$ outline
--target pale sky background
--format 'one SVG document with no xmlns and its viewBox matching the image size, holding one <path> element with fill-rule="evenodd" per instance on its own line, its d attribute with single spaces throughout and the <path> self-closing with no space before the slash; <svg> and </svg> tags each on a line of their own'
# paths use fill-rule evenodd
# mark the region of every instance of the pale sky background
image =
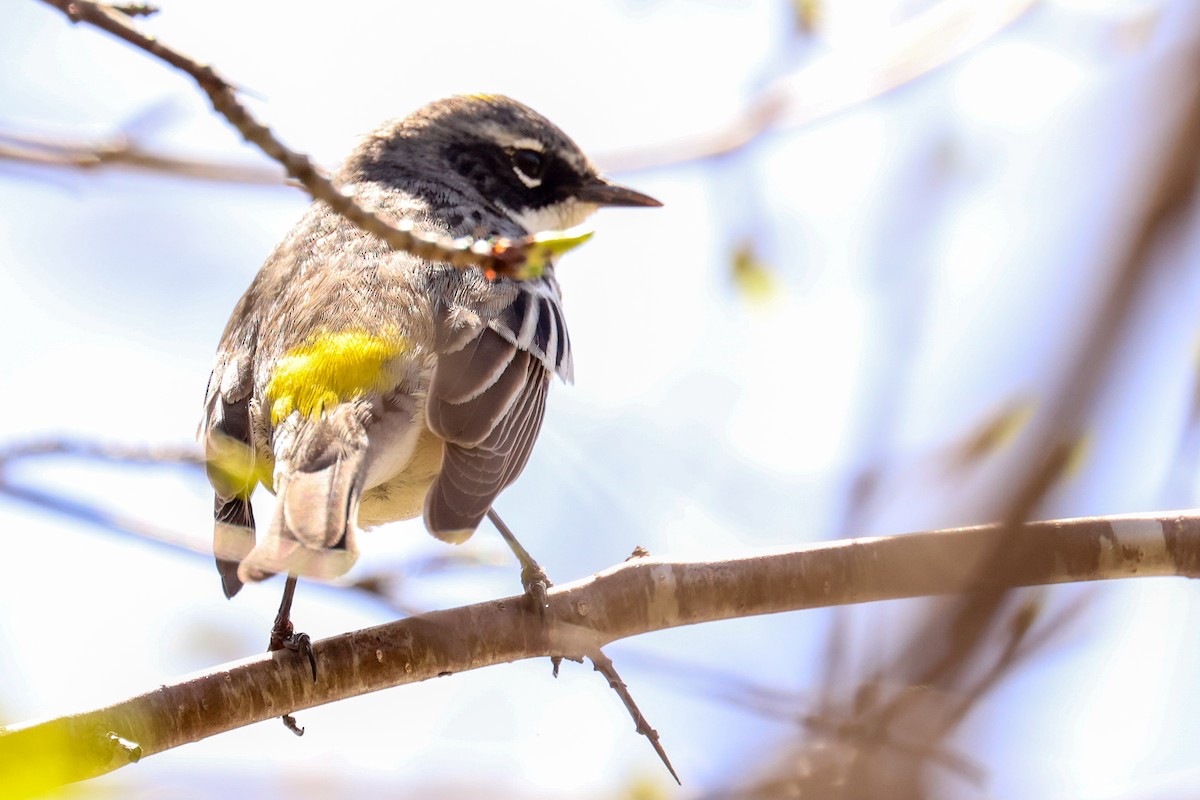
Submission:
<svg viewBox="0 0 1200 800">
<path fill-rule="evenodd" d="M 616 563 L 641 544 L 660 556 L 704 558 L 849 534 L 884 534 L 981 521 L 977 500 L 991 474 L 951 474 L 937 457 L 1015 397 L 1037 397 L 1061 370 L 1148 159 L 1162 147 L 1162 122 L 1194 60 L 1200 17 L 1192 2 L 1051 2 L 947 69 L 823 124 L 770 137 L 731 159 L 616 176 L 665 202 L 664 209 L 601 212 L 594 241 L 564 259 L 559 270 L 575 353 L 576 385 L 555 385 L 530 467 L 497 507 L 556 580 L 565 583 Z M 597 157 L 727 124 L 770 79 L 825 52 L 866 51 L 916 4 L 861 0 L 830 8 L 821 42 L 797 45 L 784 2 L 625 0 L 590 3 L 265 3 L 165 0 L 160 16 L 140 24 L 246 89 L 252 108 L 292 146 L 334 165 L 366 131 L 435 97 L 468 90 L 506 93 L 542 111 Z M 171 751 L 83 787 L 132 797 L 292 796 L 295 790 L 399 797 L 462 787 L 462 796 L 616 797 L 641 780 L 670 797 L 696 797 L 746 773 L 795 731 L 713 697 L 691 669 L 724 669 L 804 697 L 814 682 L 832 615 L 809 611 L 677 630 L 621 642 L 608 649 L 686 783 L 676 789 L 605 683 L 588 668 L 567 663 L 556 682 L 544 660 L 476 671 L 298 713 L 302 740 L 274 720 Z M 0 444 L 54 435 L 128 443 L 188 443 L 194 433 L 213 352 L 233 303 L 308 202 L 296 189 L 213 184 L 125 172 L 84 173 L 0 163 Z M 282 582 L 251 586 L 229 603 L 209 559 L 171 553 L 0 497 L 0 723 L 87 709 L 263 649 Z M 989 774 L 982 794 L 950 779 L 945 796 L 1104 798 L 1194 797 L 1200 778 L 1194 751 L 1200 630 L 1196 589 L 1177 579 L 1054 589 L 1052 604 L 1091 592 L 1087 614 L 1042 655 L 987 699 L 957 741 Z M 260 164 L 186 78 L 32 0 L 3 0 L 0 130 L 61 135 L 127 129 L 158 150 Z M 1188 417 L 1200 296 L 1200 231 L 1192 221 L 1154 280 L 1102 403 L 1084 467 L 1043 509 L 1054 517 L 1195 506 L 1196 476 L 1171 470 Z M 202 476 L 181 468 L 126 468 L 46 458 L 19 466 L 10 478 L 154 521 L 203 544 L 210 532 L 210 497 Z M 516 593 L 518 574 L 486 525 L 467 547 L 501 565 L 407 578 L 405 601 L 435 609 Z M 394 618 L 392 610 L 336 592 L 302 585 L 294 615 L 315 639 Z M 413 520 L 364 535 L 359 574 L 447 552 Z M 848 480 L 871 462 L 889 466 L 879 506 L 862 530 L 841 531 Z M 730 278 L 730 248 L 752 235 L 777 287 L 765 304 L 747 299 Z M 913 602 L 855 609 L 855 636 L 884 645 L 897 641 Z"/>
</svg>

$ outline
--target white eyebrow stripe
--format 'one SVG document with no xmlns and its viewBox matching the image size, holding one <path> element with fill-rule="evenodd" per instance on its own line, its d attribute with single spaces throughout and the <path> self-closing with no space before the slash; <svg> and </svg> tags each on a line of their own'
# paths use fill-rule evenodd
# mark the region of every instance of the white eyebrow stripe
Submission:
<svg viewBox="0 0 1200 800">
<path fill-rule="evenodd" d="M 513 149 L 528 149 L 540 153 L 544 153 L 545 149 L 543 144 L 538 140 L 527 138 L 513 139 L 507 146 Z"/>
</svg>

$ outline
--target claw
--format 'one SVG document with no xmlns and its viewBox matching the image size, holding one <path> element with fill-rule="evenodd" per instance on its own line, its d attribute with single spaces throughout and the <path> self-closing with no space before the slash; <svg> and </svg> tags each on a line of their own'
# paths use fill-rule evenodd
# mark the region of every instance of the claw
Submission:
<svg viewBox="0 0 1200 800">
<path fill-rule="evenodd" d="M 316 656 L 309 635 L 302 633 L 297 636 L 298 642 L 298 649 L 300 653 L 306 656 L 309 662 L 314 683 L 317 682 L 318 676 Z"/>
<path fill-rule="evenodd" d="M 288 649 L 293 650 L 306 657 L 309 662 L 314 683 L 317 682 L 318 676 L 316 656 L 309 635 L 305 633 L 294 634 L 285 645 Z"/>
<path fill-rule="evenodd" d="M 538 564 L 534 563 L 523 568 L 521 575 L 521 581 L 526 594 L 537 609 L 540 616 L 544 617 L 549 604 L 547 590 L 552 584 L 544 570 Z"/>
<path fill-rule="evenodd" d="M 317 662 L 314 649 L 308 634 L 304 633 L 296 633 L 289 631 L 273 631 L 269 648 L 269 652 L 284 649 L 300 654 L 308 660 L 311 670 L 313 681 L 316 682 L 318 678 Z"/>
</svg>

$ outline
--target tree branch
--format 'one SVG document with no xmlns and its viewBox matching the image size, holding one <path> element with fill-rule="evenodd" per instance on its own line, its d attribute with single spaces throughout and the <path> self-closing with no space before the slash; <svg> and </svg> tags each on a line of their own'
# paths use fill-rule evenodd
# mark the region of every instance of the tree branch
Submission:
<svg viewBox="0 0 1200 800">
<path fill-rule="evenodd" d="M 991 39 L 1034 7 L 1036 0 L 1002 0 L 982 5 L 972 0 L 945 0 L 895 28 L 883 43 L 830 53 L 771 83 L 725 126 L 667 142 L 659 142 L 601 155 L 596 161 L 612 173 L 661 168 L 719 157 L 747 147 L 770 133 L 793 131 L 824 120 L 882 96 L 939 69 Z M 159 154 L 124 141 L 88 141 L 43 139 L 0 133 L 0 160 L 87 169 L 121 166 L 203 180 L 256 184 L 281 184 L 283 175 L 254 167 Z M 63 4 L 54 0 L 44 0 L 61 9 Z M 113 7 L 128 16 L 128 7 Z"/>
<path fill-rule="evenodd" d="M 284 167 L 288 175 L 302 184 L 312 197 L 323 202 L 364 231 L 378 237 L 391 247 L 431 260 L 445 262 L 460 268 L 477 266 L 492 274 L 524 279 L 538 276 L 552 257 L 585 241 L 591 234 L 577 229 L 526 236 L 519 240 L 456 239 L 417 231 L 409 220 L 401 220 L 393 223 L 361 205 L 334 185 L 307 156 L 288 148 L 238 101 L 235 89 L 211 68 L 165 45 L 131 25 L 128 16 L 117 8 L 88 0 L 41 0 L 62 12 L 73 22 L 85 22 L 101 29 L 189 75 L 208 96 L 215 110 L 227 119 L 246 139 Z"/>
<path fill-rule="evenodd" d="M 1089 518 L 1031 523 L 1014 528 L 986 526 L 823 543 L 784 552 L 712 562 L 673 562 L 648 557 L 633 559 L 583 580 L 551 589 L 544 622 L 517 597 L 435 612 L 322 640 L 314 645 L 322 666 L 320 682 L 313 683 L 307 665 L 290 652 L 269 653 L 222 666 L 96 711 L 0 729 L 0 789 L 32 790 L 99 775 L 167 749 L 283 714 L 386 688 L 521 659 L 561 656 L 577 659 L 614 640 L 689 624 L 811 608 L 961 592 L 977 589 L 1152 576 L 1200 577 L 1200 516 L 1172 514 Z M 996 554 L 1012 552 L 1018 557 L 997 559 Z"/>
</svg>

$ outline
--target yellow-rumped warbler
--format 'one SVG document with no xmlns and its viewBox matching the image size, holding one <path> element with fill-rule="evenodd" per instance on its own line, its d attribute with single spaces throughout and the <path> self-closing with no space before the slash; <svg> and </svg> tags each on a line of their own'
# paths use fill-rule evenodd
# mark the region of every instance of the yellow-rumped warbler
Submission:
<svg viewBox="0 0 1200 800">
<path fill-rule="evenodd" d="M 553 266 L 533 280 L 490 279 L 479 268 L 460 269 L 395 250 L 316 201 L 266 262 L 235 308 L 223 335 L 207 391 L 203 438 L 215 500 L 215 552 L 226 596 L 234 596 L 243 584 L 279 572 L 331 578 L 344 573 L 355 561 L 357 529 L 421 515 L 434 537 L 460 543 L 471 535 L 498 496 L 522 471 L 540 429 L 551 375 L 572 379 L 571 351 Z M 478 95 L 443 99 L 376 130 L 336 173 L 335 182 L 366 205 L 432 234 L 510 238 L 577 225 L 601 206 L 658 206 L 657 200 L 604 180 L 572 140 L 539 114 L 504 96 Z M 264 537 L 256 543 L 250 495 L 259 482 L 278 495 L 277 509 Z"/>
</svg>

